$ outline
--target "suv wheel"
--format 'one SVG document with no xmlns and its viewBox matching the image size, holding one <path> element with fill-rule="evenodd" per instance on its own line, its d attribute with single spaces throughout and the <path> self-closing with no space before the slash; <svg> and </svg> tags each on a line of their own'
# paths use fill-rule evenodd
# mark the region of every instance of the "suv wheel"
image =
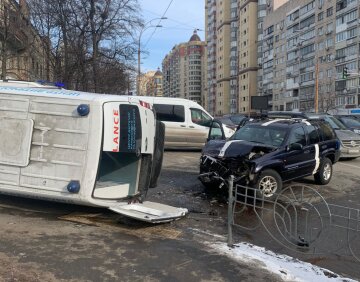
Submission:
<svg viewBox="0 0 360 282">
<path fill-rule="evenodd" d="M 267 170 L 262 171 L 259 176 L 255 187 L 257 190 L 258 197 L 263 198 L 273 198 L 277 197 L 275 193 L 279 193 L 282 189 L 282 180 L 279 174 L 274 170 L 270 169 L 265 169 Z"/>
<path fill-rule="evenodd" d="M 329 183 L 331 179 L 333 170 L 332 167 L 332 163 L 330 159 L 326 158 L 324 158 L 321 162 L 320 166 L 318 171 L 314 176 L 316 183 L 321 185 L 325 185 Z"/>
</svg>

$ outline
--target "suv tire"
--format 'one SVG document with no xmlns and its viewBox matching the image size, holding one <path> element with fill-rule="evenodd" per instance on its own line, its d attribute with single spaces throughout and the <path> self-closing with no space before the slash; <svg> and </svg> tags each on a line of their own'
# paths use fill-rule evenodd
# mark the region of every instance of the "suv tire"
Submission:
<svg viewBox="0 0 360 282">
<path fill-rule="evenodd" d="M 281 177 L 275 170 L 269 169 L 265 169 L 265 170 L 261 172 L 255 185 L 257 196 L 257 198 L 272 199 L 276 198 L 276 194 L 280 192 L 282 189 L 283 185 Z"/>
<path fill-rule="evenodd" d="M 329 183 L 331 179 L 333 170 L 331 160 L 327 158 L 325 158 L 321 161 L 320 166 L 318 171 L 314 176 L 315 182 L 320 185 L 325 185 Z"/>
</svg>

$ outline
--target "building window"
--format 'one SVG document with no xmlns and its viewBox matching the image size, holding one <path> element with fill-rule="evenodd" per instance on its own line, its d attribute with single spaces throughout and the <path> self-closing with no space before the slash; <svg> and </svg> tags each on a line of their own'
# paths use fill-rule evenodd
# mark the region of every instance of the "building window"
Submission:
<svg viewBox="0 0 360 282">
<path fill-rule="evenodd" d="M 332 16 L 333 12 L 333 7 L 331 7 L 327 9 L 327 17 L 328 17 Z"/>
<path fill-rule="evenodd" d="M 327 77 L 330 78 L 332 77 L 332 69 L 328 69 L 327 72 Z"/>
<path fill-rule="evenodd" d="M 320 12 L 318 15 L 318 21 L 319 21 L 323 20 L 324 16 L 324 12 Z"/>
</svg>

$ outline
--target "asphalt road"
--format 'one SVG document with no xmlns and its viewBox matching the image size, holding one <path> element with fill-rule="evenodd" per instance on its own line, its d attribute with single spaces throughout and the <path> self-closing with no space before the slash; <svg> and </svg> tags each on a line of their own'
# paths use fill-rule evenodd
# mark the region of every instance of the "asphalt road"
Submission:
<svg viewBox="0 0 360 282">
<path fill-rule="evenodd" d="M 264 270 L 260 270 L 256 264 L 238 263 L 227 257 L 211 251 L 203 242 L 222 241 L 226 240 L 227 224 L 226 226 L 227 213 L 226 200 L 220 196 L 205 193 L 201 183 L 197 180 L 198 170 L 199 152 L 168 151 L 165 155 L 163 169 L 158 187 L 150 190 L 147 199 L 176 206 L 188 208 L 190 212 L 187 217 L 175 222 L 159 225 L 151 225 L 133 221 L 102 209 L 61 204 L 4 196 L 0 198 L 0 281 L 231 281 L 282 281 L 279 277 Z M 333 179 L 329 185 L 320 188 L 325 199 L 339 204 L 359 208 L 359 179 L 360 159 L 336 164 Z M 343 256 L 330 253 L 318 256 L 295 253 L 300 258 L 330 269 L 347 277 L 360 278 L 359 262 L 347 255 Z M 279 252 L 294 255 L 294 253 L 274 243 L 264 230 L 249 232 L 236 229 L 234 233 L 235 240 L 251 242 Z M 303 184 L 313 186 L 312 178 L 304 180 Z M 341 234 L 336 233 L 335 240 L 339 240 Z"/>
</svg>

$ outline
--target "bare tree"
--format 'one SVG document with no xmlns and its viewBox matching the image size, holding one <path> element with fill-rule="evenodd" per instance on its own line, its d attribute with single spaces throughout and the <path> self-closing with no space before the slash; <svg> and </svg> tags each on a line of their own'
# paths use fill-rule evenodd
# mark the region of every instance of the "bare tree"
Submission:
<svg viewBox="0 0 360 282">
<path fill-rule="evenodd" d="M 318 104 L 319 112 L 326 113 L 327 113 L 332 110 L 336 109 L 335 102 L 336 96 L 334 92 L 324 92 L 326 93 L 321 93 L 319 96 Z"/>
<path fill-rule="evenodd" d="M 80 90 L 100 92 L 120 93 L 126 85 L 115 85 L 120 79 L 126 79 L 126 70 L 133 61 L 136 50 L 136 43 L 133 39 L 137 28 L 142 22 L 138 14 L 139 8 L 137 0 L 31 0 L 30 3 L 34 24 L 42 35 L 46 36 L 51 39 L 52 52 L 55 57 L 55 69 L 56 77 L 62 80 L 70 87 Z M 114 85 L 111 90 L 107 84 Z M 113 79 L 111 84 L 109 77 Z"/>
</svg>

